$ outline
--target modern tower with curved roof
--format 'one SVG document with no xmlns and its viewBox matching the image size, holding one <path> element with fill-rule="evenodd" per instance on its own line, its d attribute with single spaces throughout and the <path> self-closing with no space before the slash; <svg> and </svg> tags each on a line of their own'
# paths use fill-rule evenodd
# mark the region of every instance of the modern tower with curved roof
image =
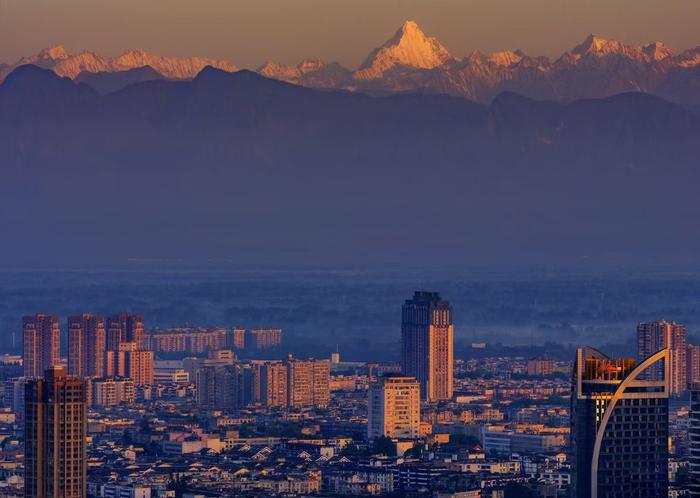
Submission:
<svg viewBox="0 0 700 498">
<path fill-rule="evenodd" d="M 574 475 L 573 489 L 575 498 L 621 498 L 625 497 L 652 498 L 666 498 L 668 491 L 668 419 L 669 375 L 668 348 L 658 351 L 640 362 L 634 359 L 612 359 L 592 348 L 578 348 L 572 378 L 571 419 L 571 446 Z M 661 364 L 663 378 L 650 380 L 645 372 L 650 369 L 656 369 Z"/>
</svg>

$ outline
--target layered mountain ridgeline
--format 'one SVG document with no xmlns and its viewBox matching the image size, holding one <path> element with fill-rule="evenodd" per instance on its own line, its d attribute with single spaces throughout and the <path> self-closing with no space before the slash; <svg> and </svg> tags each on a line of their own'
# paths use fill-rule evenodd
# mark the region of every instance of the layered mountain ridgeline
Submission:
<svg viewBox="0 0 700 498">
<path fill-rule="evenodd" d="M 207 67 L 191 81 L 145 81 L 104 96 L 86 85 L 33 66 L 22 66 L 10 74 L 0 86 L 0 233 L 4 234 L 0 257 L 6 260 L 110 260 L 121 258 L 228 258 L 238 261 L 318 262 L 337 261 L 476 261 L 492 258 L 555 261 L 596 257 L 610 260 L 694 255 L 700 249 L 697 154 L 700 119 L 690 110 L 649 95 L 634 93 L 562 104 L 503 93 L 488 106 L 449 96 L 417 94 L 375 97 L 350 92 L 320 91 L 273 80 L 248 71 L 231 73 Z"/>
<path fill-rule="evenodd" d="M 657 94 L 678 102 L 697 103 L 698 72 L 694 71 L 700 63 L 700 46 L 675 55 L 659 41 L 638 48 L 591 35 L 578 46 L 554 60 L 540 56 L 530 56 L 519 50 L 498 52 L 487 56 L 476 50 L 464 58 L 454 57 L 434 38 L 427 37 L 414 21 L 407 21 L 386 43 L 372 52 L 356 71 L 347 70 L 335 64 L 327 66 L 320 61 L 304 61 L 295 67 L 267 63 L 258 70 L 266 76 L 312 87 L 341 88 L 379 94 L 411 91 L 432 92 L 464 97 L 478 102 L 488 102 L 503 91 L 510 91 L 534 98 L 568 101 L 583 98 L 600 98 L 631 91 Z"/>
<path fill-rule="evenodd" d="M 154 69 L 149 66 L 143 66 L 124 71 L 114 72 L 82 72 L 73 80 L 78 83 L 83 83 L 103 94 L 113 93 L 132 84 L 147 81 L 163 79 L 163 76 Z"/>
<path fill-rule="evenodd" d="M 637 47 L 591 35 L 580 44 L 554 60 L 545 57 L 528 55 L 519 50 L 498 52 L 488 55 L 475 51 L 465 57 L 452 55 L 437 39 L 426 36 L 415 22 L 407 21 L 381 46 L 373 50 L 357 69 L 348 69 L 337 63 L 326 63 L 317 59 L 306 59 L 295 66 L 266 61 L 256 71 L 264 76 L 312 88 L 341 89 L 377 95 L 408 92 L 439 93 L 462 97 L 486 104 L 505 90 L 533 98 L 554 100 L 566 102 L 584 98 L 602 98 L 626 92 L 643 92 L 657 95 L 671 101 L 688 105 L 697 105 L 700 101 L 700 46 L 675 54 L 660 41 Z M 153 55 L 141 50 L 131 50 L 113 59 L 88 52 L 71 56 L 61 45 L 22 59 L 13 65 L 0 66 L 0 81 L 19 65 L 32 64 L 53 70 L 59 75 L 75 78 L 82 73 L 110 73 L 127 71 L 148 66 L 167 79 L 193 79 L 206 65 L 234 72 L 237 67 L 226 61 L 201 58 L 170 58 Z M 111 90 L 140 80 L 131 73 L 112 80 Z"/>
<path fill-rule="evenodd" d="M 35 65 L 46 69 L 50 69 L 60 76 L 65 76 L 73 79 L 84 73 L 111 73 L 124 72 L 139 68 L 148 67 L 155 71 L 164 78 L 173 79 L 192 79 L 205 67 L 209 66 L 218 68 L 228 71 L 237 71 L 236 67 L 226 61 L 197 57 L 182 58 L 158 56 L 142 50 L 129 50 L 116 57 L 106 57 L 87 51 L 77 54 L 69 54 L 63 46 L 58 45 L 41 51 L 37 54 L 22 58 L 14 64 L 10 65 L 0 66 L 0 81 L 16 68 L 25 65 Z"/>
</svg>

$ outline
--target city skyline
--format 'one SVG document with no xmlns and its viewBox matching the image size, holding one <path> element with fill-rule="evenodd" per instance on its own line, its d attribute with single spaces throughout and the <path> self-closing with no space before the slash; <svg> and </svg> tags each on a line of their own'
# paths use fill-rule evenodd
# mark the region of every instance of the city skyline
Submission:
<svg viewBox="0 0 700 498">
<path fill-rule="evenodd" d="M 700 1 L 687 0 L 144 0 L 0 0 L 0 498 L 700 498 L 700 219 L 698 147 L 700 136 Z"/>
<path fill-rule="evenodd" d="M 552 475 L 538 481 L 538 490 L 556 489 L 577 498 L 624 497 L 630 483 L 650 496 L 661 498 L 672 488 L 685 482 L 668 465 L 681 465 L 686 451 L 675 447 L 695 444 L 692 433 L 682 436 L 670 422 L 671 406 L 684 405 L 688 387 L 696 399 L 694 344 L 687 343 L 685 326 L 674 321 L 639 322 L 636 328 L 639 358 L 609 358 L 592 348 L 578 347 L 575 362 L 562 362 L 546 357 L 455 358 L 452 345 L 454 332 L 453 307 L 436 291 L 418 291 L 400 307 L 398 334 L 401 338 L 402 363 L 344 362 L 337 350 L 327 359 L 293 357 L 262 359 L 258 357 L 284 348 L 282 329 L 261 329 L 191 327 L 168 330 L 147 327 L 148 316 L 129 313 L 109 314 L 107 319 L 86 313 L 67 317 L 68 373 L 58 362 L 42 376 L 5 379 L 2 403 L 11 410 L 23 405 L 26 434 L 43 434 L 28 455 L 56 454 L 44 437 L 50 427 L 36 428 L 50 417 L 33 414 L 46 413 L 88 413 L 88 418 L 135 408 L 172 404 L 215 418 L 185 434 L 170 430 L 159 451 L 187 455 L 206 450 L 209 458 L 264 439 L 268 446 L 255 453 L 255 460 L 276 445 L 263 431 L 249 438 L 230 428 L 241 420 L 265 420 L 272 423 L 320 417 L 318 426 L 301 424 L 298 437 L 348 433 L 353 445 L 364 444 L 370 454 L 398 458 L 408 466 L 391 479 L 383 473 L 368 479 L 367 489 L 379 494 L 425 486 L 443 490 L 441 469 L 421 456 L 424 448 L 463 441 L 470 446 L 468 460 L 459 463 L 460 473 L 489 475 L 479 488 L 507 489 L 515 483 L 519 493 L 528 490 L 527 463 L 508 454 L 556 456 L 556 467 L 536 467 Z M 31 489 L 71 485 L 76 497 L 94 496 L 84 492 L 96 478 L 92 473 L 51 481 L 50 462 L 30 470 L 24 491 L 33 497 Z M 60 342 L 60 317 L 39 314 L 22 319 L 28 338 L 43 330 L 55 344 Z M 506 409 L 513 398 L 543 397 L 549 402 L 542 408 Z M 311 479 L 302 488 L 319 492 L 322 486 L 334 486 L 341 496 L 350 492 L 346 484 L 322 484 Z M 476 484 L 451 484 L 470 491 L 469 498 L 483 498 Z M 41 393 L 55 385 L 68 389 L 59 398 Z M 16 364 L 7 354 L 0 362 L 0 373 Z M 99 349 L 104 357 L 104 376 L 95 371 Z M 350 411 L 328 426 L 326 416 Z M 120 492 L 136 492 L 136 486 L 119 483 Z M 53 401 L 71 403 L 70 407 L 51 408 Z M 328 449 L 320 456 L 332 459 L 336 451 Z M 278 444 L 290 444 L 290 438 L 281 436 Z M 694 417 L 695 404 L 684 415 Z M 457 433 L 446 428 L 461 423 Z M 106 334 L 117 347 L 106 345 Z M 338 477 L 326 468 L 323 475 Z M 27 461 L 46 462 L 42 456 Z M 353 463 L 354 473 L 364 468 Z M 26 359 L 37 353 L 29 348 Z"/>
</svg>

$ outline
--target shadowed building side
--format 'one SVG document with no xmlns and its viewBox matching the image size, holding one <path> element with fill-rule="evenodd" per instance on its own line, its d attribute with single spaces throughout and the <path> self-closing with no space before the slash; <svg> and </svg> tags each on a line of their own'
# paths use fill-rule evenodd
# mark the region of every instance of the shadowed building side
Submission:
<svg viewBox="0 0 700 498">
<path fill-rule="evenodd" d="M 575 498 L 620 498 L 632 496 L 666 498 L 668 491 L 668 443 L 669 351 L 665 348 L 638 363 L 634 358 L 611 359 L 591 348 L 578 348 L 572 378 L 571 419 L 571 441 L 574 481 L 572 486 Z M 663 378 L 654 380 L 647 379 L 647 370 L 656 368 L 659 364 L 663 365 Z"/>
<path fill-rule="evenodd" d="M 402 331 L 401 338 L 403 375 L 417 379 L 420 385 L 421 398 L 428 401 L 450 400 L 453 394 L 453 338 L 454 332 L 452 310 L 450 303 L 441 299 L 439 293 L 429 292 L 415 292 L 413 299 L 407 300 L 402 308 Z"/>
<path fill-rule="evenodd" d="M 142 316 L 138 315 L 131 315 L 127 313 L 122 313 L 110 316 L 107 320 L 106 333 L 106 349 L 110 351 L 118 351 L 120 343 L 127 342 L 132 342 L 136 343 L 139 350 L 143 349 L 145 345 L 145 341 L 144 337 L 145 333 L 144 320 Z"/>
<path fill-rule="evenodd" d="M 700 382 L 692 382 L 690 385 L 690 403 L 689 438 L 690 443 L 688 460 L 689 466 L 689 484 L 688 486 L 689 496 L 693 498 L 700 498 Z"/>
<path fill-rule="evenodd" d="M 24 497 L 29 498 L 85 498 L 87 493 L 87 482 L 86 478 L 87 460 L 86 430 L 87 424 L 87 390 L 85 381 L 77 377 L 67 376 L 63 367 L 57 366 L 46 370 L 45 377 L 29 381 L 25 387 L 25 480 Z"/>
</svg>

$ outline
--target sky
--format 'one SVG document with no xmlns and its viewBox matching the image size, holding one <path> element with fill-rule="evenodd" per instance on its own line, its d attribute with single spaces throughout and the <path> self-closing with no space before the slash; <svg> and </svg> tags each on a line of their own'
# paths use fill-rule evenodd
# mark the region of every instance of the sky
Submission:
<svg viewBox="0 0 700 498">
<path fill-rule="evenodd" d="M 371 49 L 383 43 L 407 19 L 415 20 L 428 35 L 437 37 L 454 56 L 464 56 L 476 48 L 486 52 L 519 48 L 532 55 L 556 56 L 580 43 L 590 33 L 635 44 L 661 40 L 676 51 L 700 45 L 700 2 L 695 0 L 120 0 L 0 0 L 0 62 L 14 62 L 21 56 L 35 53 L 47 46 L 62 44 L 72 53 L 88 49 L 110 57 L 130 48 L 141 48 L 158 54 L 172 56 L 203 56 L 227 59 L 240 67 L 254 68 L 267 60 L 293 64 L 306 57 L 317 57 L 327 61 L 337 61 L 351 68 L 358 66 Z"/>
</svg>

